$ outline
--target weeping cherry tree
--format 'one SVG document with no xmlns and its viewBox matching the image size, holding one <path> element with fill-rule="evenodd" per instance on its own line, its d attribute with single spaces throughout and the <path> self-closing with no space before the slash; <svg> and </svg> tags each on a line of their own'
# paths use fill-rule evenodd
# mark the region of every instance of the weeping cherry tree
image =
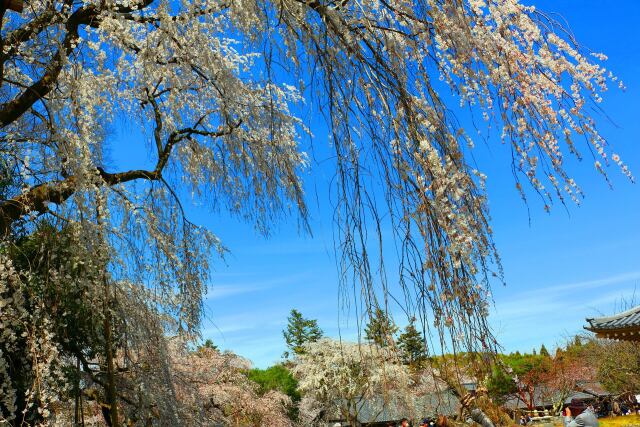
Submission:
<svg viewBox="0 0 640 427">
<path fill-rule="evenodd" d="M 27 313 L 15 293 L 20 280 L 8 254 L 17 237 L 31 233 L 38 223 L 45 220 L 59 228 L 70 227 L 77 233 L 78 253 L 89 253 L 97 273 L 91 275 L 108 321 L 117 282 L 136 283 L 154 296 L 156 309 L 174 320 L 174 332 L 197 336 L 212 251 L 225 252 L 214 231 L 189 221 L 185 204 L 193 203 L 242 218 L 266 234 L 282 216 L 295 216 L 306 229 L 308 215 L 301 176 L 312 166 L 300 144 L 308 137 L 316 147 L 322 141 L 304 119 L 303 106 L 315 105 L 327 123 L 335 176 L 333 183 L 336 246 L 343 283 L 355 286 L 368 307 L 378 307 L 377 297 L 389 290 L 383 254 L 382 219 L 390 220 L 399 260 L 397 278 L 426 328 L 444 345 L 455 349 L 490 351 L 495 343 L 485 320 L 490 278 L 501 276 L 500 262 L 492 238 L 484 187 L 485 175 L 470 164 L 474 140 L 446 105 L 451 96 L 499 131 L 495 142 L 511 147 L 513 178 L 522 195 L 536 191 L 547 206 L 570 199 L 579 201 L 583 192 L 566 169 L 566 157 L 590 155 L 595 169 L 604 174 L 606 166 L 614 162 L 631 178 L 630 172 L 599 133 L 590 112 L 608 86 L 622 84 L 600 64 L 606 57 L 585 51 L 564 27 L 534 8 L 512 0 L 192 0 L 10 0 L 0 4 L 0 195 L 0 340 L 9 343 L 18 324 L 42 323 L 29 338 L 30 354 L 39 361 L 39 381 L 47 382 L 47 355 L 53 338 L 46 324 Z M 147 155 L 128 158 L 131 169 L 117 169 L 108 157 L 120 124 L 142 130 L 124 135 L 127 145 L 147 147 Z M 0 382 L 2 414 L 11 414 L 12 408 L 7 355 L 0 353 Z"/>
</svg>

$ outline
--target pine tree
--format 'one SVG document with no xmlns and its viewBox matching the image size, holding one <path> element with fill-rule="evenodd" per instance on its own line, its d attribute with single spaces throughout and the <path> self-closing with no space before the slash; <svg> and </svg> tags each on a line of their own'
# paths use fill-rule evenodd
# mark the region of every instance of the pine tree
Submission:
<svg viewBox="0 0 640 427">
<path fill-rule="evenodd" d="M 539 354 L 544 357 L 549 357 L 550 355 L 544 344 L 542 344 L 540 350 Z"/>
<path fill-rule="evenodd" d="M 288 357 L 292 353 L 298 355 L 304 353 L 304 344 L 318 341 L 323 336 L 323 332 L 317 324 L 317 320 L 304 318 L 300 312 L 293 308 L 288 318 L 287 328 L 283 332 L 284 339 L 289 350 L 284 353 L 284 357 Z"/>
<path fill-rule="evenodd" d="M 404 363 L 414 367 L 417 367 L 424 363 L 428 357 L 426 343 L 422 334 L 415 328 L 415 317 L 410 319 L 410 321 L 398 338 L 397 344 L 401 351 Z"/>
<path fill-rule="evenodd" d="M 398 328 L 388 314 L 380 308 L 376 308 L 374 315 L 370 317 L 370 321 L 365 328 L 365 335 L 366 339 L 382 347 L 385 347 L 391 344 L 394 340 L 394 336 L 397 332 Z"/>
<path fill-rule="evenodd" d="M 208 338 L 205 342 L 197 347 L 197 351 L 203 351 L 207 349 L 209 349 L 219 351 L 219 348 L 214 344 L 213 340 L 209 339 Z"/>
</svg>

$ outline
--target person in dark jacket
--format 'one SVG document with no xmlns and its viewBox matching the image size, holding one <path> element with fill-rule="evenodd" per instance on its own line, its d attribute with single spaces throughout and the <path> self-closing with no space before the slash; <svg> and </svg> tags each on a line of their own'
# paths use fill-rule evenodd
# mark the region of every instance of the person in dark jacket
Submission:
<svg viewBox="0 0 640 427">
<path fill-rule="evenodd" d="M 569 406 L 573 419 L 568 425 L 568 427 L 599 427 L 599 422 L 592 409 L 589 407 L 582 401 L 578 399 L 572 399 L 571 403 Z"/>
</svg>

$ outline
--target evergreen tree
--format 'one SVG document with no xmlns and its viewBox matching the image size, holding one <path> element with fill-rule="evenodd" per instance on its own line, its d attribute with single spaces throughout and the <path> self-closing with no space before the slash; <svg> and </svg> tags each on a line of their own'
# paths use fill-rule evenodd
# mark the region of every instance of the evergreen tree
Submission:
<svg viewBox="0 0 640 427">
<path fill-rule="evenodd" d="M 421 365 L 428 358 L 427 351 L 426 342 L 422 334 L 417 329 L 415 326 L 415 317 L 410 319 L 409 323 L 399 337 L 397 341 L 398 346 L 401 350 L 404 363 L 416 367 Z"/>
<path fill-rule="evenodd" d="M 204 343 L 198 346 L 197 349 L 198 351 L 202 351 L 206 349 L 210 349 L 218 351 L 219 350 L 217 346 L 215 345 L 211 339 L 207 339 Z"/>
<path fill-rule="evenodd" d="M 491 375 L 488 379 L 487 384 L 487 390 L 490 396 L 498 402 L 502 403 L 512 394 L 517 391 L 517 386 L 511 375 L 502 367 L 498 365 L 493 365 Z"/>
<path fill-rule="evenodd" d="M 298 355 L 303 353 L 305 344 L 318 341 L 323 336 L 323 332 L 317 324 L 317 320 L 304 318 L 300 312 L 293 308 L 288 318 L 287 328 L 283 332 L 284 339 L 289 350 L 284 353 L 284 356 L 288 358 L 291 353 Z"/>
<path fill-rule="evenodd" d="M 549 357 L 550 355 L 544 344 L 542 344 L 540 350 L 539 354 L 544 357 Z"/>
<path fill-rule="evenodd" d="M 369 322 L 365 328 L 365 335 L 366 339 L 382 347 L 386 347 L 393 342 L 394 336 L 397 332 L 398 328 L 388 314 L 380 308 L 376 308 L 373 316 L 371 316 Z"/>
</svg>

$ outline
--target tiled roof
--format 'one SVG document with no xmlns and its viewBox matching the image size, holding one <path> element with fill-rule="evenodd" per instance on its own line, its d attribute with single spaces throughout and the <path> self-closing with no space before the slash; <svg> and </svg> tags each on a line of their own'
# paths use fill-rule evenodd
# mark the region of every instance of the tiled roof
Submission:
<svg viewBox="0 0 640 427">
<path fill-rule="evenodd" d="M 579 381 L 577 385 L 578 385 L 578 389 L 589 394 L 596 396 L 607 396 L 611 394 L 604 388 L 600 382 L 594 381 Z"/>
<path fill-rule="evenodd" d="M 357 414 L 358 420 L 362 423 L 377 423 L 398 421 L 405 417 L 416 419 L 421 419 L 425 417 L 430 417 L 434 418 L 441 414 L 451 416 L 456 414 L 460 405 L 458 400 L 449 390 L 437 393 L 429 393 L 422 396 L 414 396 L 410 401 L 388 397 L 377 396 L 369 399 L 363 400 L 357 405 Z M 337 422 L 344 421 L 342 415 L 336 408 L 327 417 L 330 422 Z"/>
<path fill-rule="evenodd" d="M 562 395 L 560 391 L 541 387 L 534 390 L 534 396 L 533 406 L 536 408 L 540 408 L 551 407 L 557 404 Z M 589 392 L 588 390 L 581 391 L 575 390 L 570 393 L 563 401 L 564 404 L 569 404 L 572 399 L 591 400 L 599 396 L 598 394 Z M 505 408 L 513 410 L 518 409 L 527 409 L 527 404 L 521 400 L 521 398 L 516 395 L 511 395 L 505 402 L 503 405 Z M 605 392 L 602 396 L 609 394 Z"/>
<path fill-rule="evenodd" d="M 612 316 L 595 318 L 588 318 L 586 319 L 589 324 L 586 328 L 587 329 L 595 332 L 605 330 L 617 330 L 640 327 L 640 305 L 631 309 Z"/>
</svg>

